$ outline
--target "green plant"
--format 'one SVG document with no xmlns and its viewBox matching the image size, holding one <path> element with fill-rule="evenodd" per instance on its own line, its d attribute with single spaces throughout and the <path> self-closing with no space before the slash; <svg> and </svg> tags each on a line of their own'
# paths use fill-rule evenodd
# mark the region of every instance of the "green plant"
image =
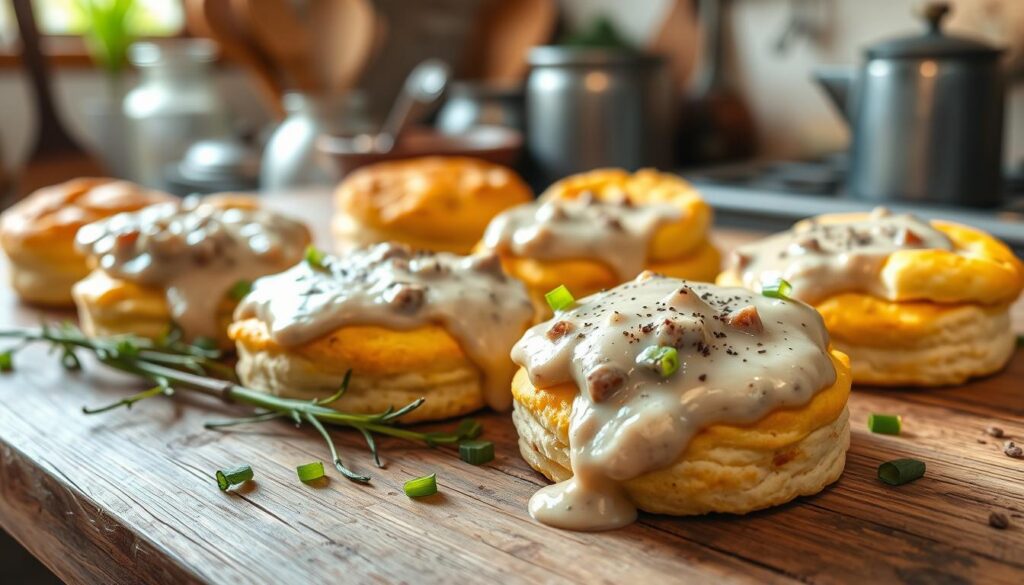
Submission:
<svg viewBox="0 0 1024 585">
<path fill-rule="evenodd" d="M 75 0 L 86 22 L 84 34 L 89 52 L 94 60 L 111 74 L 116 76 L 123 70 L 127 62 L 127 50 L 134 38 L 129 26 L 129 17 L 135 6 L 135 0 Z"/>
</svg>

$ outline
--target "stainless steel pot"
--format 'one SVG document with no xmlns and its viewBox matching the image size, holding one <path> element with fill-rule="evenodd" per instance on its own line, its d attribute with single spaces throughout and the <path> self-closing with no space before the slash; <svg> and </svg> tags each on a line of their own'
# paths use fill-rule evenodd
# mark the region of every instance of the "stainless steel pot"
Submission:
<svg viewBox="0 0 1024 585">
<path fill-rule="evenodd" d="M 970 39 L 944 34 L 940 23 L 949 11 L 948 3 L 929 3 L 922 12 L 928 27 L 926 34 L 887 41 L 868 47 L 862 70 L 819 70 L 815 76 L 848 119 L 852 132 L 851 163 L 848 189 L 854 196 L 875 200 L 909 200 L 973 206 L 993 206 L 999 204 L 1003 195 L 1002 174 L 1003 108 L 1005 88 L 998 61 L 1001 50 Z"/>
<path fill-rule="evenodd" d="M 670 142 L 674 124 L 672 107 L 674 100 L 671 77 L 664 61 L 660 57 L 620 50 L 553 46 L 533 48 L 528 56 L 531 70 L 526 83 L 527 141 L 528 152 L 546 181 L 556 180 L 573 173 L 608 166 L 621 167 L 632 170 L 648 166 L 666 168 L 672 161 Z"/>
</svg>

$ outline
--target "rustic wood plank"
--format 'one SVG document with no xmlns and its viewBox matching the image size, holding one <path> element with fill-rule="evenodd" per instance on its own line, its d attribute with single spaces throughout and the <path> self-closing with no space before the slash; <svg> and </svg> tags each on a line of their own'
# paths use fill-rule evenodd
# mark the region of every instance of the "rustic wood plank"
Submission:
<svg viewBox="0 0 1024 585">
<path fill-rule="evenodd" d="M 259 581 L 439 582 L 457 580 L 512 582 L 790 582 L 1021 583 L 1024 579 L 1024 460 L 1008 459 L 982 429 L 993 423 L 1024 439 L 1024 350 L 1004 373 L 966 386 L 928 392 L 858 389 L 850 401 L 854 435 L 846 472 L 839 482 L 818 496 L 743 517 L 718 515 L 687 519 L 644 515 L 638 524 L 612 533 L 584 534 L 553 530 L 533 522 L 526 513 L 526 500 L 545 481 L 519 458 L 514 430 L 506 415 L 481 413 L 487 437 L 496 443 L 497 459 L 479 468 L 462 463 L 451 449 L 431 449 L 388 438 L 380 442 L 387 469 L 374 469 L 358 434 L 335 433 L 347 464 L 374 475 L 371 486 L 359 486 L 334 475 L 321 486 L 305 486 L 296 480 L 294 466 L 327 456 L 316 433 L 278 422 L 229 432 L 204 431 L 202 422 L 244 411 L 218 401 L 190 396 L 148 401 L 131 410 L 85 417 L 79 407 L 116 400 L 137 387 L 126 377 L 89 368 L 81 374 L 64 373 L 40 348 L 18 355 L 16 372 L 0 377 L 0 524 L 67 582 L 156 583 Z M 880 484 L 875 477 L 878 462 L 902 456 L 918 457 L 929 464 L 926 478 L 898 489 Z M 252 464 L 257 480 L 237 493 L 220 494 L 211 478 L 214 469 L 242 462 Z M 902 413 L 907 433 L 898 437 L 871 435 L 864 426 L 869 412 Z M 31 326 L 43 315 L 18 304 L 6 289 L 0 289 L 0 323 Z M 424 500 L 409 500 L 401 490 L 406 478 L 437 471 L 441 494 Z M 301 212 L 322 227 L 326 197 L 312 194 L 273 203 Z M 1000 532 L 986 525 L 990 511 L 1002 511 L 1011 517 L 1012 528 Z M 754 236 L 725 230 L 717 237 L 728 245 Z"/>
</svg>

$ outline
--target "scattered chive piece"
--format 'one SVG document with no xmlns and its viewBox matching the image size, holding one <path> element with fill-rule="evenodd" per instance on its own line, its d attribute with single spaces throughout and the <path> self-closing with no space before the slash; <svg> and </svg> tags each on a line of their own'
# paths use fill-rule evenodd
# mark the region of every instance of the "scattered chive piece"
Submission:
<svg viewBox="0 0 1024 585">
<path fill-rule="evenodd" d="M 314 246 L 311 245 L 306 248 L 304 256 L 305 261 L 312 267 L 316 269 L 325 269 L 324 262 L 326 254 Z"/>
<path fill-rule="evenodd" d="M 216 480 L 221 491 L 226 491 L 229 487 L 240 484 L 244 482 L 252 479 L 254 475 L 252 469 L 249 465 L 243 465 L 236 468 L 224 470 L 218 470 L 216 473 Z"/>
<path fill-rule="evenodd" d="M 887 462 L 880 465 L 878 469 L 878 477 L 883 483 L 896 486 L 905 484 L 920 478 L 924 475 L 926 466 L 924 462 L 918 460 L 906 458 Z"/>
<path fill-rule="evenodd" d="M 208 350 L 215 350 L 218 346 L 217 341 L 212 338 L 204 336 L 196 337 L 192 344 L 192 345 L 198 348 Z"/>
<path fill-rule="evenodd" d="M 650 346 L 643 351 L 636 359 L 636 363 L 640 365 L 644 365 L 655 369 L 663 377 L 667 378 L 676 372 L 680 366 L 677 350 L 673 347 L 659 346 Z"/>
<path fill-rule="evenodd" d="M 872 433 L 892 435 L 898 435 L 901 431 L 901 416 L 897 415 L 879 414 L 871 413 L 868 418 L 867 423 L 868 428 Z"/>
<path fill-rule="evenodd" d="M 545 298 L 550 308 L 554 311 L 560 311 L 570 307 L 576 302 L 571 293 L 565 285 L 559 285 L 558 287 L 545 294 Z"/>
<path fill-rule="evenodd" d="M 298 466 L 296 469 L 298 477 L 302 482 L 306 483 L 320 479 L 325 476 L 324 464 L 320 461 L 317 461 Z"/>
<path fill-rule="evenodd" d="M 494 445 L 491 441 L 481 440 L 470 440 L 468 441 L 463 441 L 459 443 L 459 453 L 462 460 L 473 465 L 481 465 L 494 459 Z"/>
<path fill-rule="evenodd" d="M 133 357 L 138 355 L 139 351 L 139 347 L 129 339 L 122 339 L 117 341 L 115 348 L 116 351 L 119 355 Z"/>
<path fill-rule="evenodd" d="M 13 370 L 13 353 L 10 349 L 1 353 L 0 354 L 0 372 L 9 372 Z"/>
<path fill-rule="evenodd" d="M 787 281 L 781 278 L 774 283 L 765 285 L 762 285 L 761 294 L 766 297 L 787 300 L 789 300 L 792 289 L 792 285 Z"/>
<path fill-rule="evenodd" d="M 429 496 L 437 493 L 436 472 L 427 476 L 417 478 L 407 481 L 404 485 L 404 490 L 406 495 L 413 498 Z"/>
<path fill-rule="evenodd" d="M 229 298 L 236 301 L 240 301 L 252 291 L 252 282 L 245 280 L 239 280 L 229 289 L 228 294 Z"/>
<path fill-rule="evenodd" d="M 480 422 L 475 419 L 468 418 L 461 421 L 456 430 L 456 435 L 462 439 L 476 439 L 482 432 L 482 426 Z"/>
</svg>

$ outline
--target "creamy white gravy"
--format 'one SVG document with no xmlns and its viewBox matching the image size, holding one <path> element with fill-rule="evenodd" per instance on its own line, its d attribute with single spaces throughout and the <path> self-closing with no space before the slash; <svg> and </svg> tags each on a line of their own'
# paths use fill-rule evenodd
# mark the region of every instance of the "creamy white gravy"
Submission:
<svg viewBox="0 0 1024 585">
<path fill-rule="evenodd" d="M 599 530 L 619 527 L 634 521 L 637 511 L 620 484 L 625 481 L 671 465 L 681 456 L 693 436 L 711 424 L 752 424 L 778 408 L 802 406 L 837 379 L 827 351 L 829 338 L 819 313 L 803 303 L 768 298 L 741 288 L 725 288 L 643 273 L 635 280 L 578 301 L 575 306 L 530 329 L 512 350 L 512 360 L 524 367 L 535 387 L 548 387 L 572 381 L 580 390 L 573 402 L 569 428 L 572 479 L 543 488 L 530 499 L 530 513 L 542 523 L 575 530 Z M 649 365 L 638 363 L 638 356 L 652 345 L 677 348 L 680 368 L 666 378 Z"/>
<path fill-rule="evenodd" d="M 182 200 L 153 205 L 134 212 L 122 213 L 83 227 L 77 233 L 76 244 L 82 252 L 97 259 L 97 267 L 111 276 L 145 286 L 162 288 L 165 292 L 172 317 L 187 339 L 201 337 L 222 338 L 216 312 L 228 291 L 239 281 L 251 281 L 261 276 L 282 270 L 298 261 L 310 240 L 308 232 L 303 224 L 264 209 L 227 209 L 203 203 L 200 198 L 190 197 Z"/>
<path fill-rule="evenodd" d="M 303 344 L 346 325 L 375 325 L 390 329 L 407 330 L 429 324 L 440 324 L 455 337 L 469 357 L 482 371 L 486 402 L 494 409 L 507 410 L 511 403 L 509 385 L 515 368 L 508 358 L 510 349 L 534 316 L 532 305 L 523 284 L 503 274 L 498 258 L 492 253 L 470 256 L 430 252 L 414 252 L 402 245 L 385 243 L 353 251 L 341 257 L 327 256 L 319 267 L 304 261 L 284 272 L 257 280 L 252 291 L 236 309 L 236 319 L 256 318 L 265 324 L 274 340 L 284 346 Z"/>
<path fill-rule="evenodd" d="M 842 222 L 820 222 L 812 219 L 799 222 L 790 230 L 738 248 L 729 259 L 727 269 L 739 275 L 744 285 L 753 290 L 760 290 L 762 286 L 784 279 L 794 287 L 791 296 L 809 303 L 816 303 L 841 292 L 861 292 L 894 301 L 894 293 L 879 276 L 888 256 L 899 250 L 922 249 L 952 250 L 949 238 L 924 221 L 910 214 L 893 214 L 884 208 L 876 208 L 867 219 Z"/>
<path fill-rule="evenodd" d="M 590 194 L 572 200 L 552 199 L 517 206 L 496 216 L 485 232 L 483 243 L 487 248 L 521 257 L 550 260 L 590 259 L 605 263 L 621 280 L 630 279 L 644 269 L 650 241 L 659 226 L 679 218 L 683 212 L 671 204 L 658 203 L 635 205 L 626 197 L 613 201 L 597 199 Z"/>
</svg>

